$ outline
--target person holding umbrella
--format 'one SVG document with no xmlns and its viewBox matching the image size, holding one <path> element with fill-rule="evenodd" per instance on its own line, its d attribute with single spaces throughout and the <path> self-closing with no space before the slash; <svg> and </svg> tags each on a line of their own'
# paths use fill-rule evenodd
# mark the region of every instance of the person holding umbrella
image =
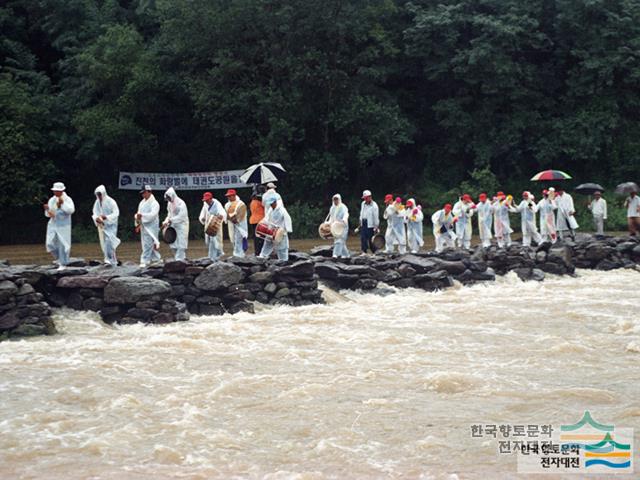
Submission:
<svg viewBox="0 0 640 480">
<path fill-rule="evenodd" d="M 600 191 L 594 191 L 594 199 L 588 204 L 588 208 L 591 212 L 593 216 L 596 234 L 597 235 L 604 235 L 604 222 L 607 218 L 607 204 L 606 200 L 602 198 Z"/>
<path fill-rule="evenodd" d="M 637 236 L 640 232 L 640 198 L 638 196 L 636 191 L 631 191 L 628 198 L 626 199 L 624 204 L 627 209 L 627 215 L 629 232 L 631 236 Z"/>
</svg>

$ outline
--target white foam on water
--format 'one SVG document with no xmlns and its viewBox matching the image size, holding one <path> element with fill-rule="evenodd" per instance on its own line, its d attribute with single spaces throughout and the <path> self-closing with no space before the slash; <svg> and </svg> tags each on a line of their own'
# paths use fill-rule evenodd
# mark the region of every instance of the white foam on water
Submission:
<svg viewBox="0 0 640 480">
<path fill-rule="evenodd" d="M 574 423 L 587 408 L 602 422 L 624 421 L 623 426 L 640 429 L 638 356 L 640 341 L 638 271 L 578 272 L 578 277 L 552 277 L 541 283 L 520 281 L 514 273 L 491 282 L 430 293 L 415 289 L 397 290 L 388 296 L 355 292 L 330 293 L 330 304 L 304 307 L 258 307 L 257 313 L 192 318 L 190 322 L 153 326 L 107 326 L 96 313 L 61 310 L 54 318 L 61 335 L 0 343 L 0 477 L 5 478 L 274 478 L 484 478 L 515 478 L 515 459 L 497 456 L 495 445 L 470 438 L 472 423 Z"/>
</svg>

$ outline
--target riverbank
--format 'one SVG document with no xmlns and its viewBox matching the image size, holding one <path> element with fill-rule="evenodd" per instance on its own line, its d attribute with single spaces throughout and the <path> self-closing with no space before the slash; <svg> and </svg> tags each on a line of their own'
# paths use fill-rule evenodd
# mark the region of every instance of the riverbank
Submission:
<svg viewBox="0 0 640 480">
<path fill-rule="evenodd" d="M 45 251 L 44 243 L 38 244 L 0 245 L 0 259 L 5 259 L 14 265 L 25 264 L 34 264 L 43 265 L 50 264 L 52 260 L 51 255 Z M 91 260 L 102 261 L 102 254 L 98 243 L 73 243 L 71 256 Z M 123 262 L 139 262 L 140 254 L 140 242 L 123 242 L 118 249 L 118 259 Z M 290 239 L 290 247 L 298 251 L 306 252 L 319 245 L 328 245 L 332 243 L 316 238 L 308 239 Z M 207 256 L 207 250 L 202 240 L 189 240 L 188 258 L 201 258 Z M 360 253 L 360 242 L 359 237 L 352 235 L 348 238 L 347 245 L 353 255 Z M 435 249 L 434 237 L 429 234 L 424 236 L 425 246 L 420 250 L 427 251 Z M 172 253 L 168 245 L 161 243 L 161 254 L 165 260 L 172 258 Z M 627 232 L 608 232 L 608 236 L 617 237 L 627 236 Z M 225 253 L 231 253 L 231 245 L 225 240 Z M 250 240 L 248 254 L 254 254 L 253 244 Z M 521 240 L 521 235 L 517 233 L 511 236 L 516 241 Z M 481 242 L 475 235 L 472 241 L 473 246 Z"/>
<path fill-rule="evenodd" d="M 254 312 L 254 304 L 305 306 L 324 302 L 319 282 L 334 290 L 345 289 L 388 293 L 386 286 L 401 288 L 417 288 L 427 291 L 443 290 L 459 282 L 464 285 L 496 280 L 496 276 L 514 272 L 520 279 L 542 281 L 547 274 L 562 275 L 573 274 L 576 268 L 607 270 L 622 268 L 638 269 L 640 261 L 640 240 L 629 237 L 597 238 L 582 234 L 576 240 L 542 245 L 535 248 L 523 247 L 517 243 L 507 249 L 446 250 L 442 253 L 428 252 L 413 254 L 385 254 L 358 256 L 345 259 L 332 259 L 330 246 L 313 248 L 308 252 L 291 252 L 290 261 L 268 260 L 252 256 L 213 262 L 206 258 L 188 262 L 168 262 L 161 266 L 141 269 L 132 261 L 114 269 L 79 259 L 61 273 L 51 266 L 23 265 L 0 267 L 0 332 L 6 337 L 55 333 L 51 321 L 51 307 L 66 307 L 76 310 L 97 310 L 105 323 L 169 323 L 189 320 L 190 315 L 221 315 L 227 313 Z"/>
</svg>

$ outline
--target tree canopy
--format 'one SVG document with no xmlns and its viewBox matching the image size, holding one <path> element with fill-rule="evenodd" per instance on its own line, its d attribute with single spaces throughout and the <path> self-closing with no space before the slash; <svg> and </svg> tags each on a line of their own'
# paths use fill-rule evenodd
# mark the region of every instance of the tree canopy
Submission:
<svg viewBox="0 0 640 480">
<path fill-rule="evenodd" d="M 194 171 L 242 168 L 258 161 L 281 161 L 289 172 L 282 188 L 287 204 L 299 215 L 314 216 L 336 190 L 354 200 L 363 188 L 372 188 L 378 197 L 388 192 L 417 194 L 426 206 L 436 205 L 445 193 L 476 185 L 479 180 L 512 188 L 531 187 L 527 179 L 543 168 L 561 168 L 581 180 L 610 185 L 635 178 L 640 168 L 640 0 L 414 0 L 6 0 L 0 9 L 0 222 L 17 228 L 2 228 L 0 242 L 40 240 L 43 227 L 29 227 L 43 222 L 40 206 L 52 181 L 62 179 L 83 212 L 76 216 L 77 225 L 88 224 L 93 189 L 102 182 L 131 209 L 136 204 L 131 193 L 115 192 L 118 171 Z"/>
</svg>

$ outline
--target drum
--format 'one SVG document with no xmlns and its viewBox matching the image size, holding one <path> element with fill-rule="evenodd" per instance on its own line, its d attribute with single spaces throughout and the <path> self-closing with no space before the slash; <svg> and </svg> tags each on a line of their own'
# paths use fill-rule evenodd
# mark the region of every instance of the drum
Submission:
<svg viewBox="0 0 640 480">
<path fill-rule="evenodd" d="M 343 236 L 347 227 L 343 222 L 339 222 L 337 221 L 332 223 L 330 227 L 332 236 L 335 238 L 339 238 Z"/>
<path fill-rule="evenodd" d="M 331 225 L 329 222 L 325 222 L 319 225 L 318 232 L 320 237 L 325 240 L 328 240 L 332 238 Z"/>
<path fill-rule="evenodd" d="M 228 220 L 235 224 L 245 219 L 247 214 L 247 209 L 246 204 L 242 203 L 240 204 L 236 200 L 235 204 L 230 207 L 228 213 Z"/>
<path fill-rule="evenodd" d="M 372 251 L 376 251 L 381 250 L 385 248 L 386 242 L 384 237 L 385 236 L 379 233 L 372 237 L 371 242 Z"/>
<path fill-rule="evenodd" d="M 174 227 L 168 226 L 162 230 L 162 237 L 164 242 L 168 244 L 172 244 L 176 241 L 177 237 L 177 233 Z"/>
<path fill-rule="evenodd" d="M 205 233 L 210 236 L 216 236 L 222 224 L 223 218 L 221 215 L 217 215 L 211 217 L 208 222 L 205 229 Z"/>
<path fill-rule="evenodd" d="M 275 234 L 278 229 L 274 226 L 263 222 L 264 223 L 258 223 L 256 227 L 255 233 L 256 237 L 258 237 L 267 240 L 271 240 L 273 241 Z"/>
</svg>

